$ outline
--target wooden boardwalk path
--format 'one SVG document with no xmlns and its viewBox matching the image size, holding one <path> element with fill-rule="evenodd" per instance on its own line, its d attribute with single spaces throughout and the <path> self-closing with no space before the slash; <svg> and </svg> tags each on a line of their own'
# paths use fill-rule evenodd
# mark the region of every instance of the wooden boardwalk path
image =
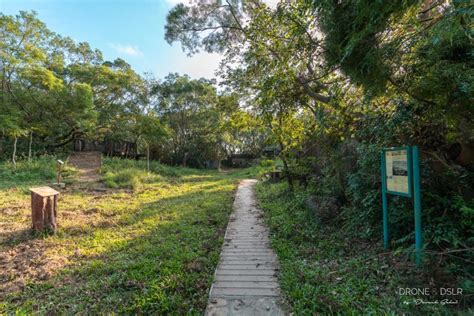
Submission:
<svg viewBox="0 0 474 316">
<path fill-rule="evenodd" d="M 284 315 L 278 303 L 280 294 L 277 276 L 278 268 L 278 263 L 276 255 L 270 247 L 268 237 L 268 230 L 264 224 L 262 212 L 256 206 L 254 187 L 257 180 L 243 180 L 239 185 L 233 207 L 234 209 L 229 221 L 221 254 L 220 261 L 215 273 L 215 277 L 210 292 L 206 315 Z"/>
</svg>

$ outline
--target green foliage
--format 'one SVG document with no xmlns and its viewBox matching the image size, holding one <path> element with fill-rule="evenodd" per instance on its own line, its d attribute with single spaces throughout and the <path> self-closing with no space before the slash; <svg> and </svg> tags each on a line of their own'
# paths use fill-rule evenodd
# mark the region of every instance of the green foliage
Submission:
<svg viewBox="0 0 474 316">
<path fill-rule="evenodd" d="M 136 169 L 147 170 L 146 161 L 142 160 L 131 160 L 115 158 L 103 158 L 103 164 L 101 172 L 103 174 L 109 172 L 109 171 L 114 172 L 119 171 L 122 169 Z M 162 164 L 156 161 L 150 161 L 150 171 L 161 176 L 166 177 L 179 177 L 188 173 L 195 172 L 197 171 L 191 169 L 178 167 L 173 167 Z"/>
<path fill-rule="evenodd" d="M 164 81 L 154 86 L 153 94 L 159 100 L 154 109 L 162 121 L 166 123 L 169 131 L 168 141 L 152 146 L 152 156 L 172 165 L 186 165 L 201 168 L 206 166 L 209 161 L 215 161 L 223 159 L 229 154 L 233 153 L 240 149 L 244 152 L 256 152 L 261 146 L 262 134 L 257 121 L 251 114 L 238 109 L 238 104 L 235 95 L 223 93 L 218 95 L 212 81 L 203 79 L 195 80 L 186 75 L 171 74 L 166 77 Z"/>
<path fill-rule="evenodd" d="M 268 174 L 269 172 L 282 169 L 282 166 L 281 161 L 277 160 L 265 159 L 263 159 L 259 161 L 258 166 L 256 166 L 257 174 L 258 178 L 262 178 Z"/>
<path fill-rule="evenodd" d="M 331 65 L 340 65 L 343 71 L 356 82 L 364 84 L 370 89 L 375 89 L 382 91 L 390 75 L 390 68 L 387 62 L 393 53 L 397 43 L 380 43 L 382 34 L 389 26 L 392 21 L 400 19 L 402 14 L 419 2 L 417 1 L 396 1 L 388 2 L 368 0 L 364 1 L 346 1 L 342 3 L 331 1 L 314 1 L 320 20 L 321 29 L 325 35 L 325 58 Z"/>
<path fill-rule="evenodd" d="M 106 158 L 104 161 L 101 171 L 102 177 L 101 179 L 108 188 L 124 188 L 136 190 L 142 189 L 145 183 L 157 183 L 162 181 L 163 177 L 177 176 L 176 172 L 171 168 L 163 166 L 156 162 L 152 162 L 150 168 L 150 172 L 146 172 L 146 166 L 144 161 L 125 160 L 116 158 Z"/>
<path fill-rule="evenodd" d="M 12 164 L 6 161 L 0 162 L 0 188 L 10 188 L 12 187 L 21 188 L 33 185 L 39 185 L 53 182 L 56 176 L 56 168 L 55 157 L 51 156 L 42 156 L 30 162 L 23 160 L 17 162 L 16 170 L 14 170 Z"/>
<path fill-rule="evenodd" d="M 257 188 L 257 195 L 265 214 L 265 220 L 271 230 L 271 243 L 277 253 L 281 267 L 279 278 L 285 301 L 289 303 L 294 313 L 300 315 L 310 314 L 379 315 L 412 314 L 449 314 L 453 312 L 448 306 L 432 305 L 417 305 L 412 301 L 416 298 L 399 296 L 399 288 L 414 287 L 429 287 L 430 278 L 419 278 L 420 273 L 407 273 L 399 268 L 404 262 L 392 255 L 385 254 L 379 241 L 377 246 L 363 241 L 348 234 L 346 228 L 341 229 L 338 222 L 331 224 L 319 224 L 302 203 L 307 193 L 301 190 L 296 190 L 294 195 L 287 194 L 288 187 L 285 183 L 271 185 L 266 183 L 260 183 Z M 468 292 L 468 283 L 460 285 Z M 421 299 L 433 301 L 435 297 Z M 410 304 L 405 304 L 405 299 Z"/>
<path fill-rule="evenodd" d="M 11 162 L 7 161 L 0 161 L 0 189 L 13 188 L 25 188 L 33 186 L 49 185 L 54 182 L 56 182 L 57 172 L 57 158 L 65 160 L 64 156 L 42 155 L 29 161 L 25 158 L 18 160 L 17 163 L 16 169 L 14 169 Z M 61 173 L 62 181 L 68 183 L 76 182 L 74 181 L 78 171 L 67 163 L 63 168 Z"/>
<path fill-rule="evenodd" d="M 0 62 L 2 66 L 1 77 L 0 130 L 2 137 L 19 138 L 19 147 L 28 142 L 25 136 L 34 133 L 35 146 L 42 150 L 62 147 L 81 137 L 88 139 L 101 140 L 105 138 L 135 141 L 142 136 L 155 142 L 165 134 L 163 125 L 154 112 L 149 110 L 151 83 L 140 76 L 122 59 L 117 59 L 112 62 L 104 60 L 101 52 L 90 47 L 88 43 L 76 43 L 71 39 L 51 32 L 37 17 L 36 13 L 21 11 L 17 16 L 0 15 L 0 29 L 2 34 Z M 1 148 L 0 157 L 6 152 Z"/>
<path fill-rule="evenodd" d="M 102 179 L 106 186 L 110 188 L 128 188 L 136 190 L 140 188 L 142 183 L 146 181 L 157 180 L 156 177 L 148 176 L 148 172 L 140 169 L 126 169 L 124 170 L 119 170 L 115 172 L 109 171 L 105 173 Z"/>
<path fill-rule="evenodd" d="M 468 1 L 437 2 L 415 1 L 281 1 L 274 12 L 258 2 L 237 1 L 221 6 L 217 3 L 200 6 L 204 1 L 176 7 L 169 15 L 167 40 L 180 42 L 190 54 L 201 48 L 225 53 L 226 62 L 241 65 L 222 69 L 222 74 L 259 117 L 270 132 L 267 141 L 279 145 L 285 173 L 292 187 L 292 176 L 309 185 L 307 190 L 322 198 L 336 198 L 341 207 L 340 218 L 348 236 L 362 237 L 368 240 L 380 236 L 380 196 L 379 153 L 382 148 L 403 145 L 418 145 L 422 153 L 423 220 L 425 231 L 426 248 L 436 253 L 453 250 L 461 252 L 461 261 L 452 257 L 432 260 L 445 268 L 457 266 L 465 277 L 471 273 L 461 264 L 462 260 L 471 260 L 467 250 L 471 232 L 468 227 L 473 184 L 472 161 L 462 163 L 451 157 L 453 144 L 466 149 L 466 156 L 473 150 L 474 131 L 472 102 L 474 82 L 472 46 L 472 4 Z M 410 252 L 413 238 L 413 216 L 407 199 L 391 198 L 390 222 L 394 245 Z M 208 26 L 216 30 L 215 34 L 206 32 Z"/>
</svg>

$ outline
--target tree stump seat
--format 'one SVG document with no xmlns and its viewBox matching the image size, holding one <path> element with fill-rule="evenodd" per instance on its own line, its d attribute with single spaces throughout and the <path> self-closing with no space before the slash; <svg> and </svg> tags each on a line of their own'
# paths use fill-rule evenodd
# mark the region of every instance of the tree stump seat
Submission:
<svg viewBox="0 0 474 316">
<path fill-rule="evenodd" d="M 55 232 L 57 225 L 56 216 L 57 218 L 57 203 L 58 197 L 60 193 L 50 187 L 44 186 L 45 187 L 30 188 L 31 195 L 32 213 L 33 231 L 42 231 L 47 230 Z"/>
</svg>

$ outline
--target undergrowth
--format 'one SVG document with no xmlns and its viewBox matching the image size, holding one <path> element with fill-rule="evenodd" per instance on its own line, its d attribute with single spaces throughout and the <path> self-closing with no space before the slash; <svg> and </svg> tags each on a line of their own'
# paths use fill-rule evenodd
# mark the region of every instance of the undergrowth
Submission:
<svg viewBox="0 0 474 316">
<path fill-rule="evenodd" d="M 439 315 L 456 313 L 468 315 L 469 295 L 465 290 L 465 296 L 426 297 L 420 296 L 403 295 L 403 288 L 436 288 L 436 284 L 432 283 L 433 275 L 436 271 L 430 271 L 430 266 L 422 270 L 416 268 L 413 263 L 395 253 L 383 251 L 380 240 L 360 239 L 354 232 L 342 229 L 341 218 L 323 224 L 304 205 L 306 194 L 302 188 L 298 188 L 294 194 L 290 194 L 286 183 L 273 184 L 261 183 L 257 187 L 257 194 L 260 205 L 265 213 L 265 219 L 270 228 L 272 245 L 277 253 L 281 265 L 280 284 L 286 301 L 296 315 L 324 314 L 365 315 L 426 314 Z M 426 301 L 449 299 L 458 300 L 456 305 L 448 307 L 441 303 L 435 304 L 420 303 L 420 299 Z"/>
<path fill-rule="evenodd" d="M 0 161 L 0 188 L 4 188 L 38 184 L 44 182 L 53 182 L 56 176 L 56 163 L 53 156 L 42 156 L 34 159 L 30 162 L 27 160 L 19 160 L 16 165 L 16 169 L 10 161 Z"/>
</svg>

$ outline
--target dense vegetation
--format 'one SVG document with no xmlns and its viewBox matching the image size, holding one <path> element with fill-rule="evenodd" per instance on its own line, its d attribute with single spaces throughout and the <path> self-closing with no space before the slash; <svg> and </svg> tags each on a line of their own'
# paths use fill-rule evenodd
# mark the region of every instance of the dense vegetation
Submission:
<svg viewBox="0 0 474 316">
<path fill-rule="evenodd" d="M 456 287 L 458 281 L 437 269 L 415 270 L 412 261 L 406 259 L 400 251 L 388 252 L 384 251 L 381 242 L 360 238 L 346 229 L 334 229 L 338 226 L 344 227 L 344 219 L 336 219 L 330 223 L 320 221 L 305 205 L 306 191 L 297 188 L 294 195 L 288 195 L 287 184 L 283 183 L 277 184 L 260 183 L 257 192 L 261 208 L 265 211 L 266 221 L 270 228 L 272 245 L 278 255 L 281 268 L 279 280 L 285 298 L 296 315 L 318 314 L 327 315 L 338 314 L 353 315 L 446 315 L 464 310 L 468 315 L 469 297 L 457 303 L 455 310 L 450 304 L 416 304 L 417 300 L 440 302 L 454 297 L 433 295 L 429 296 L 407 294 L 399 289 L 437 286 L 429 281 L 435 278 L 439 282 L 440 276 L 444 278 L 443 287 Z"/>
<path fill-rule="evenodd" d="M 427 274 L 416 286 L 462 287 L 465 295 L 457 307 L 463 308 L 472 304 L 474 248 L 474 95 L 473 4 L 467 0 L 438 1 L 306 0 L 282 1 L 274 11 L 259 0 L 243 1 L 235 0 L 217 1 L 197 0 L 188 5 L 180 4 L 169 11 L 166 28 L 166 41 L 181 43 L 184 50 L 191 54 L 202 50 L 222 53 L 225 58 L 219 72 L 223 88 L 218 90 L 214 81 L 172 74 L 161 80 L 140 76 L 123 60 L 105 61 L 99 51 L 52 32 L 32 13 L 22 12 L 16 17 L 0 14 L 1 103 L 0 108 L 0 157 L 16 162 L 16 158 L 66 148 L 75 139 L 126 139 L 137 143 L 155 159 L 171 165 L 207 167 L 210 161 L 219 161 L 234 153 L 261 155 L 266 146 L 278 147 L 279 161 L 264 161 L 267 168 L 281 168 L 287 181 L 261 196 L 263 200 L 282 198 L 280 190 L 287 190 L 287 202 L 277 206 L 268 203 L 268 222 L 275 232 L 277 250 L 283 256 L 282 287 L 295 311 L 311 311 L 310 298 L 323 297 L 320 312 L 364 311 L 378 313 L 376 303 L 370 303 L 365 310 L 354 305 L 355 297 L 343 296 L 341 305 L 333 305 L 329 295 L 337 295 L 315 286 L 313 279 L 301 294 L 293 281 L 284 278 L 295 276 L 282 248 L 324 237 L 319 245 L 324 248 L 333 238 L 341 251 L 355 239 L 372 246 L 369 253 L 378 252 L 381 238 L 380 153 L 382 148 L 403 145 L 418 145 L 421 151 L 424 257 Z M 414 235 L 412 205 L 408 199 L 390 197 L 391 248 L 401 261 L 411 262 Z M 140 189 L 147 186 L 147 173 L 131 165 L 130 170 L 105 169 L 103 180 L 110 187 Z M 278 223 L 278 216 L 300 227 L 294 220 L 312 221 L 296 239 L 279 245 L 288 235 Z M 303 217 L 302 201 L 316 201 L 315 217 Z M 330 230 L 342 229 L 340 234 L 306 234 L 311 229 L 321 229 L 321 222 Z M 23 172 L 19 164 L 17 171 L 1 171 L 12 181 Z M 375 279 L 369 279 L 353 286 L 372 286 Z M 298 216 L 292 217 L 286 212 L 298 205 Z M 332 261 L 338 249 L 325 252 Z M 395 262 L 375 262 L 394 268 Z M 355 260 L 341 268 L 350 270 Z M 306 266 L 300 278 L 308 277 Z M 303 261 L 308 254 L 296 253 Z"/>
</svg>

